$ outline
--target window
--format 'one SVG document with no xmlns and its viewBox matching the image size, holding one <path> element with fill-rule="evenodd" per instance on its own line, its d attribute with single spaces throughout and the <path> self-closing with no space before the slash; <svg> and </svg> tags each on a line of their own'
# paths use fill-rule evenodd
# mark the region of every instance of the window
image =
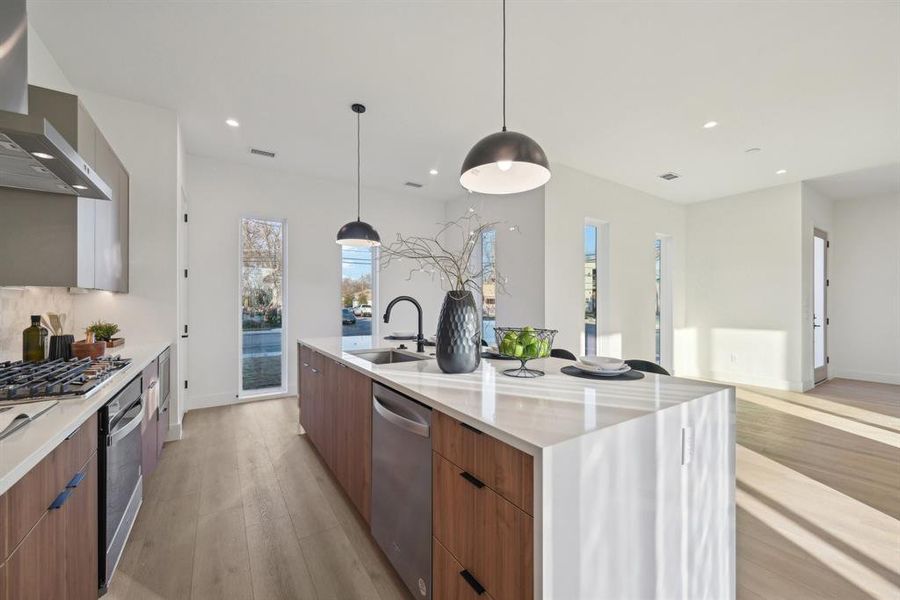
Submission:
<svg viewBox="0 0 900 600">
<path fill-rule="evenodd" d="M 584 349 L 585 355 L 597 355 L 597 322 L 598 280 L 597 276 L 598 236 L 598 226 L 587 223 L 584 227 Z"/>
<path fill-rule="evenodd" d="M 285 324 L 283 320 L 283 308 L 285 301 L 285 235 L 286 223 L 282 220 L 271 220 L 252 218 L 242 218 L 240 226 L 240 348 L 240 396 L 286 390 Z"/>
<path fill-rule="evenodd" d="M 342 330 L 342 336 L 373 336 L 373 317 L 375 313 L 374 284 L 374 270 L 376 249 L 370 247 L 348 246 L 342 246 L 341 318 Z"/>
<path fill-rule="evenodd" d="M 482 339 L 491 346 L 496 344 L 494 328 L 496 324 L 496 262 L 495 257 L 496 231 L 492 229 L 482 231 L 482 272 L 483 276 L 482 283 Z"/>
</svg>

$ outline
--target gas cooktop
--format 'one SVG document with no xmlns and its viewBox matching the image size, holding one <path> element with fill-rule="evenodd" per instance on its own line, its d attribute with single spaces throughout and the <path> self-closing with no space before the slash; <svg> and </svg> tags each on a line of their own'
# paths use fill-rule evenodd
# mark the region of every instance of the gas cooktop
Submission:
<svg viewBox="0 0 900 600">
<path fill-rule="evenodd" d="M 89 393 L 105 382 L 110 376 L 130 363 L 131 359 L 113 355 L 92 359 L 48 360 L 37 362 L 0 362 L 0 404 L 44 399 L 48 397 L 82 396 Z"/>
</svg>

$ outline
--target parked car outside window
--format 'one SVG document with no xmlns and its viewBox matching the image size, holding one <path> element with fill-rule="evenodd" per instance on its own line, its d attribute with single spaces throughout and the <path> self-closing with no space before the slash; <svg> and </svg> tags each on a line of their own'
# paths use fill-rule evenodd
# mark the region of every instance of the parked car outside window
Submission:
<svg viewBox="0 0 900 600">
<path fill-rule="evenodd" d="M 353 325 L 357 323 L 357 319 L 352 310 L 348 308 L 342 308 L 342 325 Z"/>
<path fill-rule="evenodd" d="M 368 317 L 372 317 L 372 306 L 369 304 L 363 304 L 358 307 L 359 312 L 356 316 Z"/>
</svg>

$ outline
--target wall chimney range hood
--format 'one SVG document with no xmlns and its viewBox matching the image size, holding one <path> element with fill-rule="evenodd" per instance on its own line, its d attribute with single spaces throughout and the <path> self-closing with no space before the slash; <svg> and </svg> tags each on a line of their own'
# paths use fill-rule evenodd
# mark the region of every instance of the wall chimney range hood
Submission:
<svg viewBox="0 0 900 600">
<path fill-rule="evenodd" d="M 106 200 L 111 200 L 112 189 L 79 155 L 47 120 L 39 116 L 27 116 L 4 112 L 0 116 L 0 187 L 4 187 Z"/>
<path fill-rule="evenodd" d="M 0 187 L 23 189 L 46 193 L 60 194 L 111 201 L 112 189 L 96 173 L 47 119 L 30 102 L 27 79 L 27 21 L 25 0 L 0 0 Z M 27 108 L 30 114 L 23 114 Z"/>
</svg>

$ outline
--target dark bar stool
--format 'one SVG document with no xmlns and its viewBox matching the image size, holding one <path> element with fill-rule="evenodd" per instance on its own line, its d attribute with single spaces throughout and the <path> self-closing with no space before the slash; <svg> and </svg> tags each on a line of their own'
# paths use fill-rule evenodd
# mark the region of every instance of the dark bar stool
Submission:
<svg viewBox="0 0 900 600">
<path fill-rule="evenodd" d="M 556 358 L 560 358 L 574 361 L 577 358 L 574 354 L 567 350 L 559 348 L 552 348 L 551 351 L 550 356 Z"/>
<path fill-rule="evenodd" d="M 659 365 L 650 361 L 635 359 L 629 359 L 624 362 L 635 370 L 650 373 L 652 373 L 669 376 L 670 374 L 666 369 Z"/>
</svg>

